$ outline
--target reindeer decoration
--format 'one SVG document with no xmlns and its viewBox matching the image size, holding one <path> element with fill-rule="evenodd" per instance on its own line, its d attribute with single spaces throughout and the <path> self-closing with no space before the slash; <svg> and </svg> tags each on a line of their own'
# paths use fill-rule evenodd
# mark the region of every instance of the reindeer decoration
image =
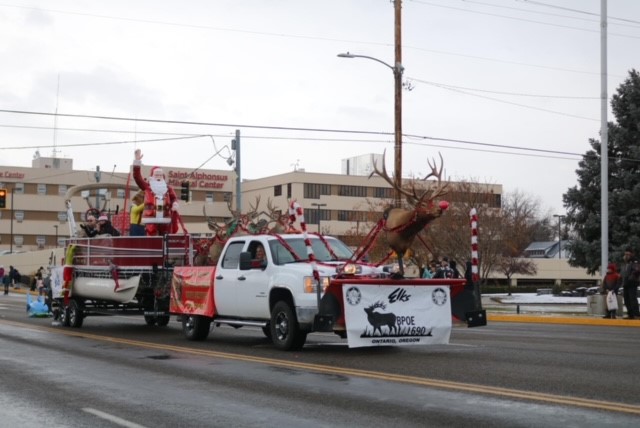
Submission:
<svg viewBox="0 0 640 428">
<path fill-rule="evenodd" d="M 214 236 L 210 238 L 200 240 L 197 245 L 197 253 L 194 259 L 194 265 L 210 265 L 216 263 L 227 239 L 231 236 L 264 233 L 290 233 L 289 218 L 288 213 L 283 213 L 274 206 L 269 198 L 267 202 L 267 208 L 268 212 L 262 211 L 258 212 L 260 201 L 260 197 L 256 197 L 255 204 L 250 204 L 250 211 L 244 214 L 237 210 L 233 210 L 230 202 L 226 202 L 232 217 L 223 223 L 219 223 L 212 217 L 207 215 L 205 207 L 203 205 L 203 213 L 206 220 L 208 228 L 214 232 Z"/>
<path fill-rule="evenodd" d="M 428 186 L 419 193 L 414 179 L 410 191 L 402 187 L 398 188 L 394 180 L 388 175 L 383 161 L 381 172 L 374 161 L 374 170 L 369 177 L 375 173 L 381 177 L 397 191 L 404 195 L 407 202 L 411 208 L 393 207 L 388 208 L 383 212 L 384 224 L 384 230 L 389 247 L 396 253 L 397 257 L 400 275 L 404 275 L 403 258 L 405 253 L 412 245 L 415 238 L 421 230 L 425 228 L 428 223 L 441 216 L 448 207 L 448 202 L 440 201 L 436 207 L 434 200 L 447 193 L 447 183 L 442 183 L 443 165 L 443 160 L 440 154 L 440 165 L 438 169 L 435 161 L 428 160 L 428 164 L 432 171 L 421 180 L 426 182 L 431 176 L 437 179 L 435 186 Z"/>
</svg>

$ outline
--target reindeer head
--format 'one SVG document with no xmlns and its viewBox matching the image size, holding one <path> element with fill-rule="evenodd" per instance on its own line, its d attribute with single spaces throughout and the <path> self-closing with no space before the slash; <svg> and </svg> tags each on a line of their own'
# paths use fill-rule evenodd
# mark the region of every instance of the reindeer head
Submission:
<svg viewBox="0 0 640 428">
<path fill-rule="evenodd" d="M 404 196 L 410 208 L 404 208 L 398 207 L 387 209 L 384 214 L 385 218 L 385 229 L 389 247 L 397 254 L 401 274 L 403 274 L 402 257 L 411 246 L 417 234 L 430 222 L 441 216 L 448 207 L 448 202 L 442 200 L 436 205 L 435 200 L 446 194 L 448 183 L 442 181 L 443 169 L 443 159 L 440 154 L 440 166 L 438 167 L 435 161 L 428 160 L 428 164 L 432 171 L 420 181 L 426 181 L 432 177 L 437 178 L 433 184 L 419 190 L 415 179 L 409 189 L 399 187 L 387 172 L 384 162 L 380 171 L 374 161 L 373 166 L 374 170 L 370 175 L 377 174 L 393 187 L 394 191 L 399 192 Z"/>
</svg>

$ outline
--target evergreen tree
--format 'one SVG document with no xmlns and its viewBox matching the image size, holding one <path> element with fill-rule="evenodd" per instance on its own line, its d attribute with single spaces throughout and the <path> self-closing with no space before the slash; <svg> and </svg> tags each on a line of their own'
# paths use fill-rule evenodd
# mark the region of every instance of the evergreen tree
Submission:
<svg viewBox="0 0 640 428">
<path fill-rule="evenodd" d="M 616 121 L 608 123 L 608 176 L 609 222 L 609 249 L 610 259 L 616 261 L 620 258 L 626 247 L 631 246 L 636 253 L 640 252 L 640 74 L 635 70 L 631 70 L 628 77 L 618 88 L 616 94 L 612 96 L 611 105 Z M 601 247 L 601 158 L 600 153 L 601 141 L 593 139 L 589 140 L 592 149 L 586 152 L 577 169 L 578 185 L 571 188 L 562 196 L 567 212 L 566 222 L 572 226 L 575 234 L 569 245 L 571 256 L 569 262 L 572 266 L 583 267 L 590 273 L 594 273 L 600 269 Z"/>
</svg>

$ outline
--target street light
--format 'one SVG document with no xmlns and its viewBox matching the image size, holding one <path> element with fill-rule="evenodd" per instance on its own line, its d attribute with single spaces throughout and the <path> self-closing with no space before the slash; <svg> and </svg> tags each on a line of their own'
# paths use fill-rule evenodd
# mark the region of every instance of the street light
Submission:
<svg viewBox="0 0 640 428">
<path fill-rule="evenodd" d="M 395 189 L 394 203 L 396 207 L 400 207 L 401 203 L 401 195 L 400 190 L 402 186 L 402 77 L 404 69 L 399 59 L 399 54 L 396 54 L 396 63 L 394 67 L 383 61 L 373 57 L 364 55 L 358 55 L 347 52 L 336 55 L 341 58 L 363 58 L 375 61 L 384 65 L 393 71 L 394 77 L 395 98 L 394 109 L 395 134 L 394 161 L 394 179 Z"/>
<path fill-rule="evenodd" d="M 321 219 L 320 215 L 321 211 L 321 207 L 323 207 L 327 205 L 326 203 L 311 203 L 311 205 L 317 207 L 318 228 L 318 233 L 321 233 L 320 225 L 321 223 Z"/>
<path fill-rule="evenodd" d="M 58 225 L 53 225 L 53 226 L 55 229 L 55 247 L 58 247 Z"/>
<path fill-rule="evenodd" d="M 561 231 L 561 225 L 562 219 L 566 217 L 565 215 L 554 215 L 552 216 L 558 218 L 558 231 L 559 245 L 559 249 L 558 253 L 559 255 L 558 257 L 560 260 L 561 256 Z"/>
</svg>

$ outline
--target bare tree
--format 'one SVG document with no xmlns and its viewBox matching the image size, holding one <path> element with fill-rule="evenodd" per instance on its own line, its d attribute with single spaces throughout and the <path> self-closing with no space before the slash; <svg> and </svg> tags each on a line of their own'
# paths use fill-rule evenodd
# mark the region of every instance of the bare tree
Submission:
<svg viewBox="0 0 640 428">
<path fill-rule="evenodd" d="M 503 256 L 496 262 L 497 271 L 505 275 L 508 285 L 508 295 L 511 295 L 511 277 L 516 274 L 525 275 L 537 275 L 537 266 L 531 259 L 511 257 L 512 256 Z"/>
</svg>

